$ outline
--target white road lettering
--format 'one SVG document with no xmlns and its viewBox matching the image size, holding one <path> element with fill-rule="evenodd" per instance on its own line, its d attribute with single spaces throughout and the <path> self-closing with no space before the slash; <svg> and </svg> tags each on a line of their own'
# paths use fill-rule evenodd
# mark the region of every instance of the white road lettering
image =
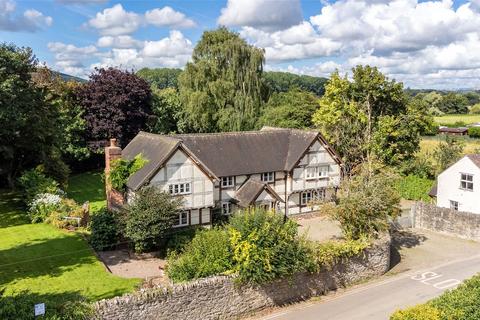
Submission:
<svg viewBox="0 0 480 320">
<path fill-rule="evenodd" d="M 444 289 L 452 287 L 457 285 L 461 283 L 462 282 L 456 279 L 450 279 L 434 284 L 433 286 L 438 289 Z"/>
</svg>

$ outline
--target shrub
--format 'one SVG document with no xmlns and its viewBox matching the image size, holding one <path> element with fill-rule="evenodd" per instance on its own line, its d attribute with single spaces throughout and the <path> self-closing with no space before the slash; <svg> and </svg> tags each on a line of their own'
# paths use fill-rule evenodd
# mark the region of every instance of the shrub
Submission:
<svg viewBox="0 0 480 320">
<path fill-rule="evenodd" d="M 133 202 L 124 208 L 123 217 L 124 232 L 125 236 L 132 240 L 137 252 L 143 252 L 149 250 L 154 249 L 166 235 L 173 225 L 175 218 L 177 219 L 182 199 L 173 197 L 169 194 L 160 190 L 152 185 L 141 189 L 136 193 Z"/>
<path fill-rule="evenodd" d="M 320 272 L 323 268 L 330 269 L 337 263 L 341 262 L 345 259 L 355 256 L 371 245 L 369 238 L 363 237 L 357 240 L 329 241 L 330 242 L 321 243 L 311 242 L 309 256 L 310 254 L 312 264 L 307 268 L 311 272 Z"/>
<path fill-rule="evenodd" d="M 480 275 L 478 274 L 467 280 L 457 288 L 453 290 L 445 292 L 441 296 L 423 304 L 404 310 L 397 311 L 391 316 L 391 320 L 439 320 L 449 320 L 454 319 L 459 320 L 480 319 Z"/>
<path fill-rule="evenodd" d="M 44 173 L 43 167 L 39 166 L 37 168 L 26 171 L 21 176 L 18 180 L 20 190 L 25 204 L 29 204 L 38 194 L 50 193 L 51 194 L 59 194 L 59 184 L 53 178 L 47 177 Z"/>
<path fill-rule="evenodd" d="M 44 221 L 55 226 L 59 228 L 75 227 L 79 226 L 79 222 L 80 220 L 80 225 L 85 219 L 85 212 L 83 208 L 79 205 L 72 199 L 63 198 L 61 201 L 59 206 L 49 214 L 49 215 Z M 65 219 L 66 217 L 75 218 L 79 218 L 79 221 L 76 219 Z"/>
<path fill-rule="evenodd" d="M 430 198 L 428 194 L 433 185 L 434 181 L 429 179 L 420 177 L 415 175 L 408 175 L 398 180 L 397 189 L 400 194 L 402 198 L 410 200 L 418 200 L 429 201 Z"/>
<path fill-rule="evenodd" d="M 478 103 L 470 107 L 469 113 L 472 114 L 480 114 L 480 103 Z"/>
<path fill-rule="evenodd" d="M 308 260 L 308 249 L 303 240 L 298 235 L 297 226 L 295 222 L 291 220 L 284 221 L 284 216 L 275 213 L 255 208 L 237 213 L 232 216 L 228 227 L 233 254 L 234 269 L 238 274 L 238 278 L 240 282 L 247 282 L 258 283 L 267 282 L 279 277 L 290 275 L 298 271 L 305 270 L 306 266 L 310 264 Z"/>
<path fill-rule="evenodd" d="M 390 318 L 390 320 L 441 320 L 439 311 L 435 308 L 429 305 L 418 305 L 404 310 L 400 310 L 395 312 Z"/>
<path fill-rule="evenodd" d="M 91 245 L 95 250 L 100 251 L 112 249 L 118 241 L 118 237 L 119 233 L 117 222 L 113 213 L 104 209 L 92 216 L 91 226 L 91 235 L 89 241 Z"/>
<path fill-rule="evenodd" d="M 209 230 L 205 230 L 197 232 L 194 238 L 185 248 L 183 253 L 179 255 L 175 252 L 170 253 L 168 259 L 168 263 L 166 271 L 169 278 L 176 282 L 180 282 L 214 275 L 224 273 L 232 269 L 232 254 L 229 243 L 229 235 L 225 229 L 215 228 Z"/>
<path fill-rule="evenodd" d="M 68 180 L 70 173 L 70 169 L 68 165 L 63 161 L 60 155 L 52 155 L 45 161 L 43 167 L 44 167 L 44 171 L 47 176 L 52 178 L 59 183 L 62 189 L 65 191 L 68 185 Z"/>
<path fill-rule="evenodd" d="M 339 222 L 344 235 L 348 239 L 359 239 L 364 236 L 368 237 L 375 236 L 380 232 L 388 230 L 389 226 L 389 218 L 394 218 L 399 212 L 399 208 L 400 196 L 395 187 L 398 176 L 390 171 L 385 171 L 371 172 L 366 168 L 361 168 L 358 174 L 343 181 L 338 193 L 338 204 L 325 204 L 322 209 L 328 213 L 331 217 Z"/>
<path fill-rule="evenodd" d="M 137 154 L 132 160 L 128 160 L 120 158 L 112 161 L 111 166 L 111 170 L 109 174 L 109 177 L 112 188 L 120 192 L 124 192 L 126 188 L 126 183 L 129 177 L 143 167 L 149 160 L 144 159 L 141 154 Z"/>
<path fill-rule="evenodd" d="M 29 213 L 30 219 L 32 223 L 36 223 L 45 221 L 49 216 L 49 215 L 60 207 L 62 199 L 59 195 L 48 193 L 40 193 L 32 201 L 29 206 Z"/>
<path fill-rule="evenodd" d="M 424 178 L 433 179 L 435 176 L 435 169 L 433 164 L 429 157 L 419 154 L 414 158 L 410 160 L 404 162 L 402 166 L 400 171 L 405 175 L 415 175 Z"/>
<path fill-rule="evenodd" d="M 480 138 L 480 127 L 470 127 L 468 130 L 468 135 L 473 138 Z"/>
<path fill-rule="evenodd" d="M 166 246 L 167 254 L 170 252 L 181 253 L 183 252 L 185 248 L 192 240 L 195 236 L 196 232 L 198 228 L 194 227 L 188 227 L 190 228 L 185 228 L 177 231 L 169 236 Z"/>
</svg>

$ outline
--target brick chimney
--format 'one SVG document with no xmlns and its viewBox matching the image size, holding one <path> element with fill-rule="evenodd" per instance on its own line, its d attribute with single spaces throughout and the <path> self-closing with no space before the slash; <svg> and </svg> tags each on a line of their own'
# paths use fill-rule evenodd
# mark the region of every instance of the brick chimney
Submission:
<svg viewBox="0 0 480 320">
<path fill-rule="evenodd" d="M 110 145 L 105 148 L 105 186 L 107 201 L 107 209 L 110 210 L 117 208 L 124 204 L 124 198 L 122 193 L 116 190 L 112 189 L 111 185 L 109 181 L 109 176 L 111 168 L 111 161 L 121 158 L 122 149 L 116 145 L 116 139 L 112 138 L 110 141 Z"/>
</svg>

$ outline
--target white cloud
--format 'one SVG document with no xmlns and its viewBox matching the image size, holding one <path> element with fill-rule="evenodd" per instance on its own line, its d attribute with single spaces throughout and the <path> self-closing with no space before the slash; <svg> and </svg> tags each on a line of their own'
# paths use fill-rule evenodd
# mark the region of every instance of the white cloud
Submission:
<svg viewBox="0 0 480 320">
<path fill-rule="evenodd" d="M 302 21 L 302 14 L 300 0 L 228 0 L 226 7 L 221 10 L 221 14 L 218 20 L 218 24 L 229 26 L 247 26 L 266 31 L 278 31 L 296 25 Z"/>
<path fill-rule="evenodd" d="M 83 62 L 84 61 L 93 57 L 101 55 L 95 46 L 92 45 L 83 47 L 78 47 L 71 44 L 66 44 L 59 42 L 51 42 L 47 44 L 49 49 L 54 55 L 55 60 L 54 67 L 57 69 L 65 73 L 77 76 L 83 77 L 87 76 L 86 67 Z"/>
<path fill-rule="evenodd" d="M 165 6 L 165 7 L 161 9 L 157 8 L 146 12 L 145 15 L 146 21 L 150 24 L 160 27 L 188 28 L 195 27 L 195 22 L 191 19 L 187 18 L 183 13 L 176 11 L 169 6 Z"/>
<path fill-rule="evenodd" d="M 98 4 L 102 4 L 108 2 L 108 0 L 55 0 L 56 2 L 67 5 L 81 5 Z"/>
<path fill-rule="evenodd" d="M 15 32 L 23 31 L 34 32 L 50 26 L 52 25 L 53 21 L 52 17 L 46 16 L 42 13 L 36 10 L 32 9 L 25 10 L 22 15 L 15 14 L 16 6 L 15 2 L 11 0 L 0 0 L 0 30 Z"/>
<path fill-rule="evenodd" d="M 121 35 L 119 36 L 106 36 L 100 37 L 97 41 L 97 46 L 100 47 L 123 48 L 123 49 L 140 47 L 144 44 L 140 41 L 139 41 L 128 35 Z"/>
<path fill-rule="evenodd" d="M 127 12 L 120 3 L 113 6 L 113 7 L 105 9 L 101 12 L 98 12 L 94 18 L 90 19 L 87 23 L 87 25 L 96 29 L 101 35 L 110 36 L 114 36 L 130 34 L 136 31 L 142 23 L 142 18 L 139 14 L 132 12 Z"/>
</svg>

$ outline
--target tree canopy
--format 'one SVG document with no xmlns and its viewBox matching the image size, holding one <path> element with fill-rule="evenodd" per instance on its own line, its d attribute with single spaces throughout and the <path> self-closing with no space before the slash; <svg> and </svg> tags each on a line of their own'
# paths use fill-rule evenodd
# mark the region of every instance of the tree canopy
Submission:
<svg viewBox="0 0 480 320">
<path fill-rule="evenodd" d="M 179 79 L 179 87 L 181 100 L 185 113 L 185 121 L 190 131 L 197 132 L 211 132 L 248 130 L 255 127 L 265 95 L 265 87 L 262 80 L 262 76 L 264 60 L 264 51 L 248 44 L 235 33 L 221 26 L 218 30 L 204 32 L 193 53 L 191 62 L 187 64 Z"/>
<path fill-rule="evenodd" d="M 136 75 L 144 79 L 153 87 L 160 89 L 173 88 L 178 89 L 178 78 L 182 70 L 177 68 L 142 68 L 136 72 Z"/>
<path fill-rule="evenodd" d="M 113 137 L 117 138 L 122 146 L 126 145 L 138 132 L 146 127 L 151 115 L 151 92 L 149 84 L 143 79 L 130 72 L 112 68 L 104 69 L 96 69 L 90 77 L 90 80 L 79 88 L 78 93 L 79 100 L 81 105 L 85 111 L 84 115 L 87 125 L 87 138 L 90 145 L 95 149 L 103 146 L 104 142 Z"/>
<path fill-rule="evenodd" d="M 269 99 L 263 110 L 263 114 L 259 120 L 260 127 L 264 125 L 289 128 L 308 128 L 312 127 L 312 116 L 318 107 L 318 99 L 314 94 L 294 88 L 286 92 L 274 93 Z"/>
<path fill-rule="evenodd" d="M 322 96 L 325 91 L 325 85 L 329 79 L 324 78 L 305 75 L 299 75 L 287 72 L 282 72 L 270 71 L 268 72 L 264 72 L 263 76 L 266 84 L 269 88 L 272 93 L 285 92 L 290 90 L 294 88 L 298 88 L 304 91 L 310 92 L 318 96 Z"/>
</svg>

